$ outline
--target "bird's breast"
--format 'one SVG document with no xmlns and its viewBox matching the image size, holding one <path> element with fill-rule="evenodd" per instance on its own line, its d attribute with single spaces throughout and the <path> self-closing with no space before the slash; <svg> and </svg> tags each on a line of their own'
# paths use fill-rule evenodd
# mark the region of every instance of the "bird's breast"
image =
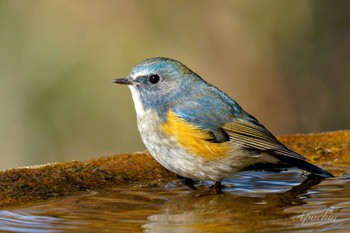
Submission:
<svg viewBox="0 0 350 233">
<path fill-rule="evenodd" d="M 167 169 L 181 176 L 191 178 L 204 180 L 208 179 L 215 180 L 219 180 L 226 177 L 229 177 L 231 173 L 241 169 L 241 159 L 244 155 L 227 142 L 221 143 L 216 143 L 205 140 L 210 136 L 204 131 L 190 125 L 170 111 L 167 115 L 166 121 L 162 120 L 159 116 L 156 111 L 150 110 L 146 110 L 142 115 L 138 115 L 138 126 L 143 142 L 153 157 Z"/>
<path fill-rule="evenodd" d="M 161 131 L 166 135 L 172 136 L 176 140 L 179 145 L 195 156 L 203 157 L 208 160 L 212 160 L 217 159 L 223 156 L 227 156 L 230 152 L 231 146 L 228 142 L 216 143 L 209 140 L 213 137 L 208 131 L 204 130 L 197 126 L 193 124 L 188 122 L 180 117 L 170 110 L 166 116 L 166 120 L 161 126 Z"/>
</svg>

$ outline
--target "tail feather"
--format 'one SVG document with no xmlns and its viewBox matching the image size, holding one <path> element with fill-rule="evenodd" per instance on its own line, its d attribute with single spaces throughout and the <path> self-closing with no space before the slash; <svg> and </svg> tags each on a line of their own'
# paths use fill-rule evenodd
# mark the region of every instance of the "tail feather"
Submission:
<svg viewBox="0 0 350 233">
<path fill-rule="evenodd" d="M 312 173 L 319 176 L 327 178 L 334 177 L 334 175 L 306 161 L 298 159 L 292 157 L 282 156 L 278 156 L 278 159 L 284 162 L 299 168 Z"/>
</svg>

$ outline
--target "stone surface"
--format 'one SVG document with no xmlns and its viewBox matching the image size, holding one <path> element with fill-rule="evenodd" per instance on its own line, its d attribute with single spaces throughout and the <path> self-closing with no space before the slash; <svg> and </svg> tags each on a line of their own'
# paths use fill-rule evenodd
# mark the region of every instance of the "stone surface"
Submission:
<svg viewBox="0 0 350 233">
<path fill-rule="evenodd" d="M 115 155 L 82 162 L 73 161 L 69 162 L 48 164 L 39 166 L 26 167 L 6 170 L 0 172 L 0 207 L 22 204 L 28 202 L 43 200 L 50 198 L 77 194 L 89 190 L 104 190 L 118 186 L 132 184 L 139 184 L 142 186 L 154 185 L 176 179 L 175 175 L 169 172 L 162 167 L 146 152 Z M 278 139 L 292 149 L 304 155 L 312 162 L 337 176 L 349 173 L 350 134 L 350 130 L 314 134 L 283 136 L 279 136 Z"/>
</svg>

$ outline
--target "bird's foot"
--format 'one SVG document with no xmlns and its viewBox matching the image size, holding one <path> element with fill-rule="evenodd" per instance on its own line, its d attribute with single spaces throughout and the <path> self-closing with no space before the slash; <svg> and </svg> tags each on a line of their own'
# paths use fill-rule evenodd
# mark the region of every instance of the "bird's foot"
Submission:
<svg viewBox="0 0 350 233">
<path fill-rule="evenodd" d="M 195 186 L 196 182 L 193 180 L 189 178 L 187 178 L 177 175 L 177 176 L 181 181 L 182 183 L 192 190 L 197 190 L 197 187 Z"/>
<path fill-rule="evenodd" d="M 223 193 L 222 189 L 226 187 L 220 183 L 222 182 L 220 181 L 216 181 L 214 186 L 214 190 L 216 194 L 220 194 Z"/>
</svg>

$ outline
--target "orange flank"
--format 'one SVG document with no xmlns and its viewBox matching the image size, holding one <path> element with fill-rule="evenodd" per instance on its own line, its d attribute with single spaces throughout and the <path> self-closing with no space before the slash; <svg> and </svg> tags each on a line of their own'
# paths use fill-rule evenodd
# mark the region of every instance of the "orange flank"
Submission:
<svg viewBox="0 0 350 233">
<path fill-rule="evenodd" d="M 207 159 L 215 159 L 228 154 L 230 149 L 230 145 L 227 142 L 217 143 L 209 141 L 208 140 L 212 139 L 212 135 L 208 132 L 200 129 L 198 126 L 191 124 L 187 123 L 184 119 L 180 118 L 177 114 L 170 110 L 167 114 L 167 121 L 161 125 L 161 128 L 164 133 L 175 137 L 178 143 L 194 155 L 204 157 Z"/>
</svg>

